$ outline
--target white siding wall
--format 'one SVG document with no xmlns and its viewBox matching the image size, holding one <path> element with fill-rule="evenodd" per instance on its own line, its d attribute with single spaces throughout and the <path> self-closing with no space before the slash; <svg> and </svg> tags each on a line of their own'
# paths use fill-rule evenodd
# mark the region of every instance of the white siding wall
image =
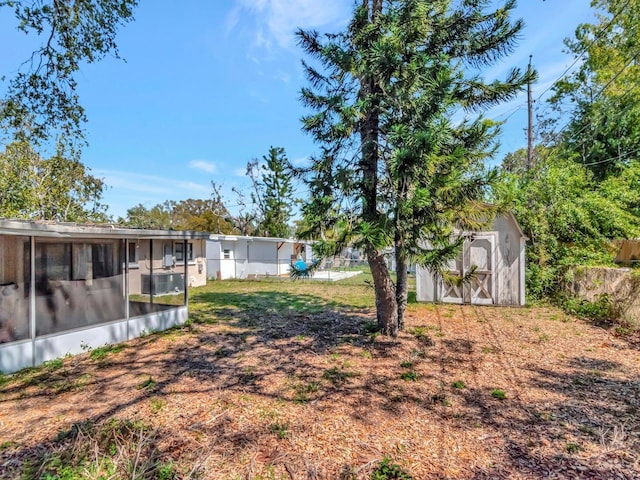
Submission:
<svg viewBox="0 0 640 480">
<path fill-rule="evenodd" d="M 524 273 L 525 241 L 512 215 L 498 216 L 493 224 L 491 232 L 477 232 L 481 235 L 494 235 L 495 239 L 492 257 L 494 265 L 493 272 L 493 304 L 502 305 L 521 306 L 525 305 Z M 442 298 L 443 292 L 442 281 L 426 269 L 418 266 L 416 270 L 416 297 L 419 302 L 448 301 Z M 465 298 L 465 302 L 469 302 L 469 298 Z"/>
<path fill-rule="evenodd" d="M 263 239 L 257 237 L 253 238 L 239 238 L 232 240 L 207 240 L 207 269 L 209 278 L 225 280 L 225 279 L 238 278 L 243 279 L 253 275 L 264 276 L 288 275 L 290 268 L 291 260 L 294 253 L 294 243 L 290 241 L 279 241 L 272 239 Z M 229 251 L 229 258 L 225 259 L 225 250 Z"/>
</svg>

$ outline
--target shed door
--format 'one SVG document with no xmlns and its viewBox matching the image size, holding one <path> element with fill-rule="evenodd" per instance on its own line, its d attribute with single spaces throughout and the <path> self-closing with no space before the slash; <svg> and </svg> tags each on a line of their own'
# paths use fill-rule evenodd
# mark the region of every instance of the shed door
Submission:
<svg viewBox="0 0 640 480">
<path fill-rule="evenodd" d="M 475 274 L 470 282 L 459 286 L 454 284 L 449 285 L 443 282 L 442 302 L 451 303 L 467 303 L 485 305 L 494 304 L 495 292 L 495 278 L 494 271 L 495 267 L 494 254 L 495 236 L 490 234 L 476 235 L 470 240 L 465 240 L 462 251 L 455 263 L 450 266 L 449 274 L 455 276 L 463 276 L 472 266 L 476 266 Z"/>
<path fill-rule="evenodd" d="M 465 289 L 468 290 L 470 298 L 469 301 L 473 304 L 494 304 L 494 287 L 495 283 L 494 266 L 494 245 L 495 237 L 492 235 L 477 235 L 469 242 L 468 251 L 466 258 L 465 271 L 475 265 L 477 268 L 474 276 L 468 285 L 465 285 Z"/>
<path fill-rule="evenodd" d="M 449 284 L 443 281 L 442 284 L 442 293 L 441 298 L 444 303 L 463 303 L 463 285 L 457 285 L 454 283 Z M 461 277 L 463 270 L 463 256 L 467 246 L 467 242 L 465 239 L 462 250 L 454 261 L 450 261 L 448 268 L 448 274 L 452 277 Z"/>
</svg>

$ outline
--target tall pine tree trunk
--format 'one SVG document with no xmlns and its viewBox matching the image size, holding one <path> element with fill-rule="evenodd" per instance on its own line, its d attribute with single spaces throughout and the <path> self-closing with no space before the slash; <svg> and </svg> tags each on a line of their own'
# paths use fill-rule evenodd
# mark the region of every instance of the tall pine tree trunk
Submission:
<svg viewBox="0 0 640 480">
<path fill-rule="evenodd" d="M 361 79 L 361 98 L 369 100 L 371 105 L 366 112 L 360 128 L 362 151 L 360 160 L 362 201 L 363 205 L 363 220 L 373 225 L 380 223 L 380 214 L 377 207 L 378 191 L 378 165 L 380 160 L 379 145 L 379 106 L 382 93 L 380 88 L 375 79 L 375 73 L 371 72 Z M 381 332 L 387 335 L 398 336 L 398 315 L 395 291 L 394 285 L 384 257 L 381 252 L 383 245 L 368 244 L 365 249 L 373 278 L 375 293 L 378 325 Z M 377 16 L 382 12 L 382 0 L 364 0 L 363 4 L 368 8 L 370 22 L 375 23 Z"/>
<path fill-rule="evenodd" d="M 406 223 L 405 220 L 405 204 L 408 200 L 408 195 L 410 183 L 406 175 L 407 171 L 402 171 L 400 178 L 398 180 L 398 197 L 395 212 L 394 239 L 394 250 L 396 265 L 396 297 L 398 321 L 398 327 L 400 331 L 404 330 L 404 314 L 406 309 L 408 297 L 408 278 L 407 269 L 408 265 L 406 251 L 406 233 L 403 228 Z"/>
<path fill-rule="evenodd" d="M 398 332 L 398 312 L 396 300 L 395 288 L 384 257 L 380 252 L 370 249 L 367 253 L 368 260 L 373 278 L 376 302 L 377 318 L 378 327 L 381 332 L 386 335 L 397 336 Z"/>
<path fill-rule="evenodd" d="M 398 324 L 398 330 L 400 331 L 404 330 L 404 315 L 408 300 L 408 264 L 407 259 L 403 252 L 401 247 L 398 246 L 398 242 L 396 242 L 395 258 L 396 260 L 396 283 L 395 287 L 396 291 L 396 296 Z"/>
</svg>

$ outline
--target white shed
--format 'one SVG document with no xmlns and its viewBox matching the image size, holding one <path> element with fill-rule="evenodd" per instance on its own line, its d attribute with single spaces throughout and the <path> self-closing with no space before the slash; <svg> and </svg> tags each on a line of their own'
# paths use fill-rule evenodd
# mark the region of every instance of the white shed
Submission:
<svg viewBox="0 0 640 480">
<path fill-rule="evenodd" d="M 464 303 L 480 305 L 492 305 L 523 306 L 525 302 L 525 251 L 526 237 L 512 213 L 509 212 L 496 217 L 489 231 L 477 232 L 464 232 L 465 240 L 459 257 L 449 265 L 449 274 L 461 277 L 475 265 L 477 271 L 471 282 L 459 286 L 443 282 L 441 278 L 424 267 L 416 267 L 416 286 L 417 300 L 424 302 Z"/>
</svg>

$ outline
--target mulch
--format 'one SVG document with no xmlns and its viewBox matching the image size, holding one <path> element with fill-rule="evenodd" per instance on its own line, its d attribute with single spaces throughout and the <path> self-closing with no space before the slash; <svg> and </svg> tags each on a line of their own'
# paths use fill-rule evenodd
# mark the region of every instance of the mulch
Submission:
<svg viewBox="0 0 640 480">
<path fill-rule="evenodd" d="M 353 312 L 334 310 L 308 316 L 292 312 L 238 313 L 128 342 L 125 348 L 95 361 L 87 354 L 65 359 L 62 364 L 18 375 L 0 386 L 0 478 L 14 478 L 29 458 L 60 448 L 67 432 L 80 423 L 103 424 L 114 419 L 142 420 L 154 430 L 154 441 L 161 457 L 179 465 L 180 475 L 214 479 L 366 479 L 385 457 L 416 479 L 640 479 L 640 349 L 636 337 L 619 337 L 612 331 L 591 325 L 552 308 L 507 308 L 412 304 L 407 313 L 407 329 L 396 338 L 381 337 L 366 328 L 375 315 L 370 309 Z"/>
</svg>

